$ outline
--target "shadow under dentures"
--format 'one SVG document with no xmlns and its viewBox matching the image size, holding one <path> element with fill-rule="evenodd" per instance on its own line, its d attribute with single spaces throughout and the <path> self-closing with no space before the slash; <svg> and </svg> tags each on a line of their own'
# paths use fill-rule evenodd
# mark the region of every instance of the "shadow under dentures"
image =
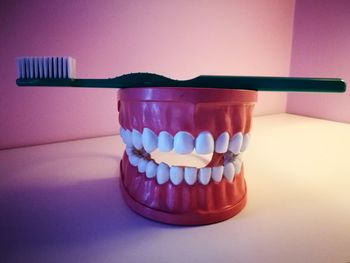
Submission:
<svg viewBox="0 0 350 263">
<path fill-rule="evenodd" d="M 0 203 L 1 217 L 0 227 L 1 231 L 0 242 L 0 250 L 12 253 L 17 249 L 39 244 L 47 245 L 77 243 L 88 243 L 111 238 L 121 242 L 129 238 L 135 240 L 135 235 L 152 237 L 152 228 L 157 226 L 158 224 L 141 218 L 129 210 L 121 197 L 118 177 L 91 180 L 72 185 L 50 188 L 29 186 L 2 192 L 0 198 L 4 201 Z"/>
<path fill-rule="evenodd" d="M 112 155 L 96 153 L 75 153 L 67 157 L 59 154 L 54 157 L 47 155 L 23 160 L 19 165 L 8 170 L 8 179 L 5 185 L 0 186 L 0 251 L 6 252 L 8 256 L 13 255 L 23 248 L 33 247 L 43 245 L 55 246 L 74 244 L 85 244 L 107 239 L 113 239 L 117 245 L 122 243 L 129 238 L 134 240 L 141 239 L 134 236 L 152 237 L 152 227 L 167 227 L 154 222 L 145 220 L 132 212 L 123 201 L 119 186 L 119 159 Z M 98 163 L 102 166 L 113 167 L 116 163 L 114 172 L 110 172 L 110 169 L 96 169 L 90 173 L 84 168 L 79 167 L 89 164 L 93 167 Z M 70 165 L 70 169 L 62 169 L 59 167 Z M 30 177 L 24 178 L 27 173 Z"/>
</svg>

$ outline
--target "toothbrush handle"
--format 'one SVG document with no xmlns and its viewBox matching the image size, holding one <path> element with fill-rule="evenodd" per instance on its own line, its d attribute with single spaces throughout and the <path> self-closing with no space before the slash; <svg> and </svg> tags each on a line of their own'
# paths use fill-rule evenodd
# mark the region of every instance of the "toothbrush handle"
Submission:
<svg viewBox="0 0 350 263">
<path fill-rule="evenodd" d="M 206 85 L 209 87 L 213 85 L 217 88 L 234 87 L 238 89 L 245 89 L 261 91 L 268 91 L 301 92 L 345 92 L 346 88 L 346 83 L 342 79 L 336 78 L 307 78 L 285 77 L 269 77 L 251 76 L 247 77 L 243 76 L 209 76 L 203 75 L 194 79 L 187 81 L 199 86 Z"/>
<path fill-rule="evenodd" d="M 346 89 L 346 84 L 342 79 L 336 78 L 300 78 L 278 77 L 232 76 L 218 76 L 202 75 L 189 80 L 175 80 L 154 74 L 144 73 L 133 73 L 109 79 L 16 79 L 17 86 L 53 86 L 76 87 L 112 88 L 148 87 L 187 87 L 210 88 L 233 89 L 240 89 L 262 91 L 276 91 L 299 92 L 344 92 Z"/>
</svg>

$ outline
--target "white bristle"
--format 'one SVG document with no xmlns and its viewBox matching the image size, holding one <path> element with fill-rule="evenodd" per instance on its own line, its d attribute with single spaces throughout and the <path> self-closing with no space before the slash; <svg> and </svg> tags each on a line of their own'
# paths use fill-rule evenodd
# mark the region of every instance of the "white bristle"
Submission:
<svg viewBox="0 0 350 263">
<path fill-rule="evenodd" d="M 49 75 L 48 73 L 48 78 L 53 78 L 53 69 L 52 71 L 53 67 L 53 59 L 54 58 L 50 57 L 48 59 L 48 71 Z"/>
<path fill-rule="evenodd" d="M 25 78 L 25 60 L 26 59 L 22 58 L 20 60 L 20 74 L 21 78 Z"/>
<path fill-rule="evenodd" d="M 73 61 L 74 63 L 73 58 L 69 57 L 68 60 L 68 78 L 72 78 L 73 74 L 74 76 L 72 69 L 74 68 Z"/>
<path fill-rule="evenodd" d="M 30 78 L 29 71 L 29 60 L 28 58 L 24 58 L 24 64 L 25 70 L 24 72 L 25 78 Z"/>
<path fill-rule="evenodd" d="M 51 79 L 49 78 L 59 79 L 76 78 L 75 59 L 68 57 L 21 57 L 17 58 L 16 57 L 17 75 L 18 79 Z"/>
<path fill-rule="evenodd" d="M 34 60 L 32 56 L 29 60 L 29 68 L 30 78 L 34 78 Z"/>
<path fill-rule="evenodd" d="M 39 78 L 39 71 L 38 58 L 36 57 L 33 58 L 34 68 L 33 66 L 34 70 L 34 78 L 37 78 L 35 79 Z"/>
<path fill-rule="evenodd" d="M 30 78 L 30 69 L 29 71 L 30 67 L 30 60 L 29 58 L 25 58 L 25 74 L 26 78 Z"/>
<path fill-rule="evenodd" d="M 63 60 L 63 67 L 62 76 L 63 78 L 67 78 L 68 77 L 67 70 L 68 65 L 67 64 L 67 57 L 64 57 Z"/>
<path fill-rule="evenodd" d="M 48 78 L 48 63 L 49 59 L 48 57 L 44 57 L 43 60 L 43 74 L 44 78 Z"/>
<path fill-rule="evenodd" d="M 72 58 L 72 65 L 70 70 L 71 70 L 72 79 L 73 78 L 77 77 L 76 76 L 76 60 Z"/>
<path fill-rule="evenodd" d="M 57 73 L 58 78 L 62 78 L 62 58 L 58 57 L 57 59 L 58 67 L 57 65 L 58 69 L 58 75 Z"/>
<path fill-rule="evenodd" d="M 57 64 L 57 57 L 54 57 L 53 60 L 53 78 L 57 78 L 58 74 L 56 73 L 58 73 L 57 66 L 58 62 Z"/>
<path fill-rule="evenodd" d="M 44 62 L 43 61 L 43 57 L 39 57 L 38 59 L 39 73 L 39 78 L 42 79 L 44 75 L 43 72 L 43 66 Z"/>
</svg>

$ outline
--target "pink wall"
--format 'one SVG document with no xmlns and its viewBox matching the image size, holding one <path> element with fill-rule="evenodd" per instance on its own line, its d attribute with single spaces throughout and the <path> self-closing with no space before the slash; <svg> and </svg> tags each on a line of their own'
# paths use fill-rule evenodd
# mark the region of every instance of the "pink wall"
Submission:
<svg viewBox="0 0 350 263">
<path fill-rule="evenodd" d="M 350 1 L 346 0 L 339 0 L 335 1 L 327 0 L 320 0 L 316 1 L 308 0 L 297 0 L 293 39 L 293 44 L 291 66 L 291 76 L 337 77 L 341 77 L 347 81 L 348 89 L 345 94 L 302 94 L 292 93 L 288 94 L 287 112 L 297 114 L 321 118 L 350 123 L 350 93 L 349 89 L 350 79 Z"/>
<path fill-rule="evenodd" d="M 70 55 L 77 58 L 78 78 L 110 77 L 131 72 L 148 71 L 176 78 L 189 78 L 200 74 L 263 75 L 286 76 L 289 70 L 294 4 L 294 0 L 280 1 L 270 0 L 238 1 L 164 1 L 160 0 L 138 1 L 93 0 L 87 1 L 54 1 L 36 0 L 31 1 L 4 0 L 0 1 L 1 35 L 0 53 L 2 64 L 0 71 L 1 82 L 0 87 L 0 148 L 4 148 L 105 135 L 116 133 L 118 127 L 116 113 L 116 90 L 53 88 L 38 87 L 24 88 L 15 86 L 15 57 L 34 55 Z M 284 112 L 287 98 L 286 93 L 261 93 L 255 114 L 264 114 Z"/>
</svg>

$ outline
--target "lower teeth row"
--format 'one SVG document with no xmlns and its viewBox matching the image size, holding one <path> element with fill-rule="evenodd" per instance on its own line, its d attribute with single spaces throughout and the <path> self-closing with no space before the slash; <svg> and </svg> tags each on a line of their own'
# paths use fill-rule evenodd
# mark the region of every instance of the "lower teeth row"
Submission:
<svg viewBox="0 0 350 263">
<path fill-rule="evenodd" d="M 229 182 L 233 181 L 235 174 L 240 173 L 242 160 L 239 157 L 229 162 L 225 162 L 225 164 L 221 166 L 200 168 L 190 167 L 170 166 L 162 162 L 159 165 L 152 160 L 143 156 L 138 153 L 135 153 L 133 149 L 128 147 L 126 151 L 129 161 L 132 166 L 137 167 L 139 173 L 144 173 L 148 179 L 155 178 L 158 184 L 163 184 L 169 181 L 174 185 L 178 185 L 184 182 L 189 185 L 194 185 L 197 181 L 203 185 L 207 185 L 211 180 L 217 183 L 221 182 L 222 178 L 224 178 Z"/>
</svg>

